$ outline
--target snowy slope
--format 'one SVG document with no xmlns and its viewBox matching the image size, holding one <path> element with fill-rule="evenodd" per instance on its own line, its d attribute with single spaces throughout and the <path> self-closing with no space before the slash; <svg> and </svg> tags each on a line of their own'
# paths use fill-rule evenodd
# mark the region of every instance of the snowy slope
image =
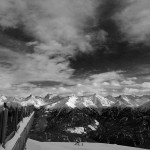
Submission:
<svg viewBox="0 0 150 150">
<path fill-rule="evenodd" d="M 82 134 L 87 132 L 84 131 L 84 127 L 77 127 L 73 128 L 68 128 L 66 131 L 73 133 Z"/>
<path fill-rule="evenodd" d="M 86 98 L 88 97 L 84 97 L 83 100 L 84 100 L 83 103 L 85 107 L 94 106 L 92 107 L 97 107 L 95 103 L 94 102 L 91 97 Z"/>
<path fill-rule="evenodd" d="M 114 102 L 110 100 L 109 100 L 106 98 L 99 95 L 96 95 L 96 98 L 100 101 L 102 106 L 107 107 L 109 107 L 114 104 Z"/>
<path fill-rule="evenodd" d="M 21 97 L 22 98 L 14 97 L 0 96 L 0 105 L 2 105 L 5 103 L 3 102 L 12 103 L 17 103 L 23 105 L 21 106 L 33 105 L 37 108 L 39 108 L 42 106 L 47 105 L 46 108 L 51 109 L 55 109 L 65 107 L 69 107 L 73 109 L 76 108 L 92 107 L 96 108 L 105 107 L 117 106 L 134 107 L 139 107 L 139 106 L 144 104 L 145 103 L 150 102 L 150 96 L 146 95 L 147 96 L 139 96 L 125 95 L 121 95 L 117 97 L 109 96 L 104 97 L 100 95 L 96 94 L 91 95 L 79 96 L 74 95 L 70 96 L 63 97 L 55 94 L 48 94 L 44 97 L 40 97 L 31 95 L 25 98 Z"/>
<path fill-rule="evenodd" d="M 82 97 L 78 97 L 74 95 L 74 96 L 69 97 L 69 99 L 67 103 L 65 104 L 68 106 L 73 108 L 78 107 L 78 108 L 83 107 L 97 107 L 95 103 L 93 101 L 91 96 L 87 97 L 88 96 Z"/>
<path fill-rule="evenodd" d="M 77 101 L 78 97 L 74 96 L 70 96 L 72 97 L 69 97 L 69 99 L 66 104 L 68 107 L 75 108 L 76 106 Z"/>
<path fill-rule="evenodd" d="M 22 106 L 33 105 L 37 108 L 41 107 L 41 106 L 45 105 L 45 103 L 42 98 L 38 97 L 38 98 L 32 95 L 31 95 L 28 97 L 23 101 L 21 103 Z"/>
<path fill-rule="evenodd" d="M 95 104 L 90 96 L 88 97 L 84 96 L 86 97 L 78 97 L 74 95 L 73 96 L 67 97 L 60 99 L 59 100 L 59 101 L 53 103 L 49 103 L 46 107 L 46 109 L 53 109 L 65 107 L 74 108 L 72 109 L 76 108 L 91 107 L 97 107 L 97 105 Z"/>
<path fill-rule="evenodd" d="M 150 102 L 150 96 L 148 96 L 145 98 L 144 96 L 138 97 L 139 96 L 125 95 L 121 95 L 117 97 L 110 96 L 104 97 L 100 95 L 96 94 L 95 95 L 93 94 L 94 95 L 76 96 L 76 95 L 64 97 L 61 98 L 61 97 L 54 99 L 53 100 L 53 95 L 51 95 L 45 96 L 49 99 L 48 100 L 47 104 L 49 109 L 54 109 L 64 107 L 69 107 L 73 109 L 76 108 L 92 107 L 96 108 L 107 107 L 119 106 L 128 107 L 139 107 L 139 106 L 144 104 L 145 103 Z"/>
<path fill-rule="evenodd" d="M 71 142 L 66 143 L 68 142 L 40 142 L 29 139 L 28 139 L 26 147 L 27 147 L 27 150 L 51 150 L 49 149 L 56 150 L 141 150 L 143 149 L 129 147 L 123 146 L 114 145 L 110 144 L 94 143 L 83 143 L 83 146 L 79 146 L 73 144 L 76 144 Z"/>
</svg>

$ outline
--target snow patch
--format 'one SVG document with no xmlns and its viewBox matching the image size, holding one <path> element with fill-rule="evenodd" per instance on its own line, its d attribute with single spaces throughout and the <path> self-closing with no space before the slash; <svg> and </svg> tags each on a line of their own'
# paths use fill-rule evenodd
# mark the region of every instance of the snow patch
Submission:
<svg viewBox="0 0 150 150">
<path fill-rule="evenodd" d="M 97 107 L 93 102 L 91 97 L 89 98 L 84 98 L 84 102 L 83 103 L 85 107 L 87 107 L 92 106 Z"/>
<path fill-rule="evenodd" d="M 7 97 L 5 96 L 1 96 L 1 98 L 0 99 L 6 101 L 7 99 Z"/>
<path fill-rule="evenodd" d="M 50 105 L 50 104 L 45 107 L 45 109 L 49 109 L 54 108 L 57 104 L 61 103 L 59 102 L 61 101 L 54 103 Z"/>
<path fill-rule="evenodd" d="M 33 96 L 31 96 L 28 100 L 21 102 L 21 105 L 24 106 L 33 105 L 37 108 L 41 107 L 41 106 L 45 105 L 45 102 L 41 99 L 40 98 L 36 98 Z"/>
<path fill-rule="evenodd" d="M 95 119 L 95 123 L 98 127 L 99 123 L 97 120 L 96 121 Z"/>
<path fill-rule="evenodd" d="M 72 108 L 75 108 L 77 106 L 75 105 L 77 102 L 78 97 L 74 96 L 70 96 L 72 97 L 69 97 L 69 99 L 67 103 L 65 104 Z"/>
<path fill-rule="evenodd" d="M 7 99 L 5 96 L 1 96 L 0 99 L 0 106 L 4 104 L 4 103 Z"/>
<path fill-rule="evenodd" d="M 88 126 L 91 130 L 96 131 L 96 127 L 95 129 L 92 125 L 88 125 Z"/>
<path fill-rule="evenodd" d="M 106 98 L 103 97 L 99 95 L 96 95 L 96 99 L 97 97 L 100 101 L 103 107 L 104 106 L 109 107 L 113 104 L 115 103 L 111 101 Z"/>
<path fill-rule="evenodd" d="M 89 125 L 88 126 L 91 130 L 96 131 L 97 129 L 98 124 L 99 126 L 99 122 L 97 120 L 93 120 L 95 121 L 95 124 Z"/>
<path fill-rule="evenodd" d="M 74 128 L 69 128 L 65 131 L 68 131 L 72 133 L 82 134 L 87 132 L 84 131 L 84 127 L 76 127 Z"/>
<path fill-rule="evenodd" d="M 123 99 L 128 103 L 133 106 L 133 105 L 130 101 L 126 96 L 122 96 Z"/>
</svg>

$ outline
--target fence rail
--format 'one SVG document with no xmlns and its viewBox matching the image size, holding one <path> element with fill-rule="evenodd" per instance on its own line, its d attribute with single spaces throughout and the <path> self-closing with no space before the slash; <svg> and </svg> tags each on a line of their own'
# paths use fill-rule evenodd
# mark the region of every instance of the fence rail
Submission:
<svg viewBox="0 0 150 150">
<path fill-rule="evenodd" d="M 14 106 L 10 106 L 10 104 L 8 107 L 7 103 L 4 103 L 4 106 L 0 106 L 0 146 L 1 144 L 4 148 L 5 146 L 5 144 L 11 139 L 12 139 L 19 127 L 19 121 L 20 123 L 23 119 L 24 118 L 28 116 L 33 112 L 34 108 L 34 106 L 33 105 L 29 106 L 23 106 L 25 107 L 18 105 L 17 104 L 14 108 Z"/>
<path fill-rule="evenodd" d="M 26 145 L 26 143 L 30 129 L 32 125 L 34 118 L 34 113 L 30 120 L 27 124 L 20 136 L 20 137 L 17 141 L 12 149 L 13 150 L 24 150 Z"/>
</svg>

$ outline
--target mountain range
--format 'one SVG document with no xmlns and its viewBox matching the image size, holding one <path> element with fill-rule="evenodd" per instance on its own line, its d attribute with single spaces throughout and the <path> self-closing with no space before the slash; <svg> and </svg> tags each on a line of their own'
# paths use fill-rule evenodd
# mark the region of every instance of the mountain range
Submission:
<svg viewBox="0 0 150 150">
<path fill-rule="evenodd" d="M 0 104 L 1 106 L 4 102 L 11 103 L 18 103 L 18 105 L 24 105 L 22 106 L 29 105 L 33 105 L 37 108 L 44 106 L 48 109 L 53 109 L 65 107 L 75 108 L 77 107 L 78 108 L 91 107 L 96 108 L 115 107 L 134 107 L 132 108 L 138 107 L 142 107 L 149 108 L 150 104 L 150 95 L 137 96 L 127 95 L 122 95 L 115 97 L 109 95 L 109 96 L 104 97 L 100 95 L 96 94 L 91 95 L 79 96 L 74 95 L 70 96 L 62 96 L 55 94 L 48 94 L 44 97 L 30 95 L 27 97 L 19 97 L 1 96 L 0 99 Z"/>
</svg>

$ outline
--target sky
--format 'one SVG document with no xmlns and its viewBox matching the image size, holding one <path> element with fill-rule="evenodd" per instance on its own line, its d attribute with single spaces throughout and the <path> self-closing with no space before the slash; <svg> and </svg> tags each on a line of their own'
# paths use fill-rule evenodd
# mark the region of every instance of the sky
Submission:
<svg viewBox="0 0 150 150">
<path fill-rule="evenodd" d="M 95 93 L 103 95 L 111 95 L 116 96 L 121 94 L 134 95 L 145 95 L 150 93 L 150 0 L 91 0 L 0 0 L 0 95 L 27 96 L 31 94 L 36 95 L 43 96 L 48 93 L 65 94 L 70 94 L 74 93 L 80 95 L 91 93 Z"/>
</svg>

